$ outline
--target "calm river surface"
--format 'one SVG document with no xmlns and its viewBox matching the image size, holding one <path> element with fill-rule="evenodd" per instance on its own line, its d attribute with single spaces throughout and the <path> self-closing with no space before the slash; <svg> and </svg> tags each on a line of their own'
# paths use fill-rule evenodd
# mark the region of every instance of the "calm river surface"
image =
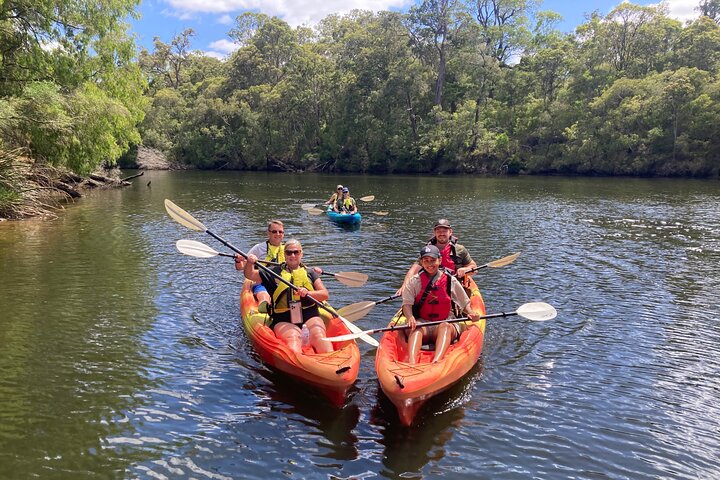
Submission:
<svg viewBox="0 0 720 480">
<path fill-rule="evenodd" d="M 0 223 L 0 478 L 161 478 L 233 479 L 250 478 L 363 478 L 716 479 L 720 472 L 720 182 L 683 180 L 286 175 L 265 173 L 149 172 L 123 190 L 97 192 L 69 207 L 54 220 Z M 344 408 L 335 410 L 313 391 L 266 368 L 249 346 L 239 320 L 238 293 L 242 278 L 227 258 L 198 259 L 181 255 L 174 247 L 177 239 L 199 240 L 222 252 L 224 247 L 207 235 L 185 229 L 166 215 L 162 200 L 169 198 L 244 251 L 262 239 L 266 220 L 276 217 L 286 221 L 286 238 L 296 237 L 304 243 L 306 262 L 336 271 L 359 271 L 371 276 L 365 288 L 350 288 L 326 279 L 335 307 L 393 294 L 437 218 L 446 216 L 479 265 L 521 250 L 519 260 L 503 268 L 481 270 L 476 277 L 490 312 L 509 311 L 528 301 L 547 301 L 558 309 L 557 319 L 539 324 L 516 317 L 489 320 L 483 356 L 470 377 L 455 389 L 429 403 L 412 428 L 402 428 L 391 405 L 379 392 L 373 369 L 374 351 L 364 343 L 360 377 Z M 352 196 L 376 195 L 376 201 L 359 205 L 365 214 L 361 228 L 350 232 L 301 210 L 300 203 L 325 200 L 338 182 L 350 186 Z M 379 304 L 359 325 L 368 328 L 384 326 L 399 304 Z"/>
</svg>

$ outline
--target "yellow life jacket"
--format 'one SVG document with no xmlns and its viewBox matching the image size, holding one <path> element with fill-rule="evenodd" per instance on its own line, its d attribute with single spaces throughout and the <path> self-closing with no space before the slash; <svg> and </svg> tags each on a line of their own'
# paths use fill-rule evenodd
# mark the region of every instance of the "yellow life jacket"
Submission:
<svg viewBox="0 0 720 480">
<path fill-rule="evenodd" d="M 278 246 L 274 246 L 267 241 L 266 240 L 267 250 L 267 254 L 264 260 L 277 263 L 285 263 L 284 250 L 284 243 Z"/>
<path fill-rule="evenodd" d="M 284 283 L 280 282 L 273 293 L 273 311 L 280 313 L 289 311 L 289 303 L 291 299 L 294 301 L 300 301 L 300 298 L 296 291 Z M 307 271 L 305 267 L 301 266 L 291 272 L 287 270 L 287 266 L 283 264 L 280 274 L 282 278 L 291 283 L 297 287 L 305 288 L 310 291 L 314 291 L 314 287 L 309 279 Z M 312 307 L 315 304 L 303 302 L 302 308 Z"/>
</svg>

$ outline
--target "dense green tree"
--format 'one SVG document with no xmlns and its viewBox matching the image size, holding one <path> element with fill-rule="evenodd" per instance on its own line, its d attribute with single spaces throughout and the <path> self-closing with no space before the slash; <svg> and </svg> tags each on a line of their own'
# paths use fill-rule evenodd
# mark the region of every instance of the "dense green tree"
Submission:
<svg viewBox="0 0 720 480">
<path fill-rule="evenodd" d="M 442 108 L 443 93 L 445 85 L 448 52 L 453 38 L 466 21 L 462 4 L 457 0 L 422 0 L 419 5 L 410 8 L 407 18 L 408 29 L 411 34 L 413 43 L 420 56 L 435 66 L 436 70 L 436 76 L 434 98 L 434 104 Z"/>
<path fill-rule="evenodd" d="M 193 29 L 187 29 L 173 38 L 169 44 L 163 43 L 159 37 L 154 38 L 154 49 L 152 53 L 143 48 L 139 55 L 139 64 L 145 74 L 151 89 L 157 91 L 163 88 L 169 88 L 178 89 L 186 81 L 187 67 L 190 63 L 192 53 L 190 49 L 191 39 L 195 34 Z"/>
<path fill-rule="evenodd" d="M 706 17 L 712 20 L 717 24 L 720 24 L 720 0 L 701 0 L 696 10 L 698 10 L 702 16 Z"/>
<path fill-rule="evenodd" d="M 536 10 L 538 1 L 534 0 L 471 0 L 471 10 L 476 19 L 480 29 L 481 38 L 487 54 L 494 58 L 503 65 L 508 65 L 512 59 L 516 58 L 524 51 L 530 40 L 529 21 L 529 16 Z"/>
<path fill-rule="evenodd" d="M 701 16 L 679 33 L 672 52 L 673 64 L 675 68 L 683 66 L 693 67 L 710 72 L 716 72 L 720 66 L 720 26 L 706 16 Z"/>
<path fill-rule="evenodd" d="M 126 33 L 125 18 L 132 13 L 137 2 L 133 0 L 109 0 L 102 2 L 57 2 L 45 0 L 7 0 L 0 5 L 0 134 L 4 148 L 27 147 L 34 158 L 55 165 L 69 167 L 79 172 L 89 172 L 104 162 L 113 163 L 131 143 L 139 140 L 136 124 L 143 118 L 143 94 L 144 82 L 133 59 L 135 48 L 132 40 Z"/>
<path fill-rule="evenodd" d="M 143 126 L 144 140 L 202 168 L 312 169 L 359 172 L 571 173 L 597 175 L 718 175 L 718 64 L 720 52 L 720 29 L 708 15 L 686 25 L 669 18 L 663 6 L 644 7 L 623 2 L 607 15 L 592 14 L 572 35 L 557 32 L 558 14 L 537 11 L 537 3 L 527 0 L 418 1 L 407 13 L 355 11 L 326 17 L 315 28 L 293 28 L 278 18 L 250 12 L 239 17 L 229 34 L 240 47 L 224 62 L 188 53 L 178 74 L 161 61 L 155 75 L 147 66 L 167 53 L 146 54 L 141 63 L 152 84 L 152 103 Z M 65 111 L 52 92 L 34 92 L 48 96 L 44 116 L 61 128 L 67 119 L 52 110 Z M 0 117 L 27 107 L 24 103 L 0 103 Z M 189 46 L 179 41 L 175 53 L 191 52 Z M 714 2 L 704 2 L 708 14 Z"/>
</svg>

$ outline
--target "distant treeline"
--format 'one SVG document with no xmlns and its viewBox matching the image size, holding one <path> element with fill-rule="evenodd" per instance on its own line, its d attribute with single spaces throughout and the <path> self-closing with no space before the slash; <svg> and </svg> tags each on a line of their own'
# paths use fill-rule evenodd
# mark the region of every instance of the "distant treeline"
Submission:
<svg viewBox="0 0 720 480">
<path fill-rule="evenodd" d="M 156 38 L 154 52 L 142 51 L 139 63 L 150 83 L 151 102 L 141 129 L 144 144 L 162 149 L 174 159 L 203 168 L 262 169 L 307 169 L 347 172 L 513 173 L 664 176 L 717 176 L 720 163 L 720 1 L 704 1 L 697 7 L 701 17 L 687 26 L 668 17 L 661 7 L 646 7 L 623 3 L 604 17 L 594 14 L 571 35 L 556 31 L 557 14 L 537 11 L 532 1 L 424 1 L 406 13 L 356 11 L 344 16 L 328 16 L 313 29 L 291 28 L 280 19 L 250 13 L 239 16 L 229 35 L 241 47 L 224 62 L 191 52 L 192 31 L 183 32 L 168 45 Z"/>
<path fill-rule="evenodd" d="M 86 174 L 103 163 L 112 165 L 135 144 L 161 149 L 172 160 L 201 168 L 302 170 L 381 173 L 392 172 L 504 174 L 555 174 L 717 177 L 720 166 L 720 0 L 702 0 L 698 5 L 699 18 L 687 26 L 668 17 L 662 6 L 644 7 L 624 2 L 605 17 L 594 13 L 570 35 L 557 31 L 558 14 L 540 10 L 534 0 L 420 0 L 407 13 L 355 11 L 345 16 L 330 15 L 315 26 L 293 28 L 278 18 L 252 13 L 240 14 L 228 35 L 240 47 L 224 61 L 192 51 L 193 30 L 186 30 L 166 44 L 156 37 L 153 50 L 138 53 L 121 20 L 134 10 L 135 0 L 109 0 L 91 5 L 47 0 L 10 0 L 0 6 L 0 152 L 22 148 L 31 159 Z M 13 193 L 0 161 L 0 200 Z"/>
</svg>

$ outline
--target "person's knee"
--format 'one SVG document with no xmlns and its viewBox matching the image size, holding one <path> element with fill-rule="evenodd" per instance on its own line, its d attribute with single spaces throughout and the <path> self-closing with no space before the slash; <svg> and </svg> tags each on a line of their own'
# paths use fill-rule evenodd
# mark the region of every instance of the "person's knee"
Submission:
<svg viewBox="0 0 720 480">
<path fill-rule="evenodd" d="M 325 330 L 325 325 L 323 321 L 318 317 L 314 317 L 310 319 L 305 323 L 308 329 L 312 331 L 317 331 L 324 332 Z"/>
<path fill-rule="evenodd" d="M 287 339 L 295 339 L 299 340 L 301 337 L 301 333 L 300 329 L 290 324 L 286 323 L 280 323 L 274 329 L 277 336 L 280 336 Z"/>
</svg>

